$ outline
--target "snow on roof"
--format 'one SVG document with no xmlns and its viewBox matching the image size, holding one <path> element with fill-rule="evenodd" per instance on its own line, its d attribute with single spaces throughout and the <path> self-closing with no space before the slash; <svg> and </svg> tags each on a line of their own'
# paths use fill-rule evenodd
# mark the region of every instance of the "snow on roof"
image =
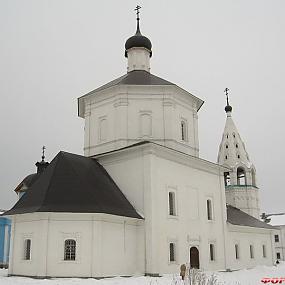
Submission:
<svg viewBox="0 0 285 285">
<path fill-rule="evenodd" d="M 279 215 L 277 216 L 272 216 L 268 217 L 272 219 L 271 220 L 269 224 L 273 226 L 285 225 L 285 215 Z"/>
</svg>

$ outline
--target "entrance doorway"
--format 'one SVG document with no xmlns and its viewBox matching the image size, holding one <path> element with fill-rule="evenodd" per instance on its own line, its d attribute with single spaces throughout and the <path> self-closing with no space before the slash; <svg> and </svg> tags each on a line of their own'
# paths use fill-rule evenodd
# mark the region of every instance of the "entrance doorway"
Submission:
<svg viewBox="0 0 285 285">
<path fill-rule="evenodd" d="M 199 249 L 198 251 L 197 247 L 191 247 L 190 250 L 190 268 L 194 268 L 199 269 L 200 266 L 199 261 Z"/>
</svg>

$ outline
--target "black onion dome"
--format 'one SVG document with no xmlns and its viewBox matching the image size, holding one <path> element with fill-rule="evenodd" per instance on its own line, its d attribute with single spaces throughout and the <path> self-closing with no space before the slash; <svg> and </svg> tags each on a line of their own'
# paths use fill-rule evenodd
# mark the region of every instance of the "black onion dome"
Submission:
<svg viewBox="0 0 285 285">
<path fill-rule="evenodd" d="M 142 47 L 146 48 L 151 51 L 152 46 L 151 42 L 148 38 L 144 36 L 139 32 L 139 33 L 137 32 L 136 34 L 128 39 L 125 44 L 125 49 L 127 50 L 133 47 Z"/>
<path fill-rule="evenodd" d="M 232 107 L 229 105 L 228 104 L 225 108 L 226 113 L 227 112 L 231 112 L 232 111 Z"/>
<path fill-rule="evenodd" d="M 142 47 L 148 49 L 150 52 L 150 57 L 152 56 L 152 52 L 151 51 L 152 45 L 150 40 L 146 37 L 141 34 L 139 26 L 139 19 L 137 19 L 137 29 L 136 34 L 128 39 L 125 44 L 125 55 L 127 58 L 127 50 L 134 47 Z"/>
</svg>

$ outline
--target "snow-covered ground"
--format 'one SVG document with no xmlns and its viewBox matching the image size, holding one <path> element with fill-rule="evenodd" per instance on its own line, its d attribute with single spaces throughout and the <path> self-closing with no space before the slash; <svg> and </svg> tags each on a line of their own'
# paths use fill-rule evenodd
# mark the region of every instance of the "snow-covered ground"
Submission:
<svg viewBox="0 0 285 285">
<path fill-rule="evenodd" d="M 184 284 L 176 281 L 180 278 L 171 275 L 167 275 L 158 278 L 144 277 L 134 277 L 124 278 L 120 277 L 103 279 L 99 280 L 93 279 L 65 278 L 61 279 L 36 279 L 20 277 L 7 277 L 8 270 L 0 269 L 0 285 L 71 285 L 177 285 Z M 285 262 L 283 262 L 276 267 L 272 267 L 260 266 L 253 269 L 236 271 L 234 272 L 221 272 L 215 273 L 218 282 L 214 285 L 224 284 L 222 285 L 251 285 L 266 284 L 261 281 L 264 277 L 273 278 L 278 278 L 282 277 L 285 278 Z M 270 281 L 267 284 L 275 284 Z M 277 284 L 285 284 L 285 280 L 283 282 Z"/>
</svg>

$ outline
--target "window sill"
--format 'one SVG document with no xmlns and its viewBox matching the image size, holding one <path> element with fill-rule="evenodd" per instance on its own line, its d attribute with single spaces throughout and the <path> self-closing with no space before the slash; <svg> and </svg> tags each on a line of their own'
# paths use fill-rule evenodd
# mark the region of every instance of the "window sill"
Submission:
<svg viewBox="0 0 285 285">
<path fill-rule="evenodd" d="M 168 215 L 168 219 L 178 220 L 179 219 L 177 215 Z"/>
</svg>

